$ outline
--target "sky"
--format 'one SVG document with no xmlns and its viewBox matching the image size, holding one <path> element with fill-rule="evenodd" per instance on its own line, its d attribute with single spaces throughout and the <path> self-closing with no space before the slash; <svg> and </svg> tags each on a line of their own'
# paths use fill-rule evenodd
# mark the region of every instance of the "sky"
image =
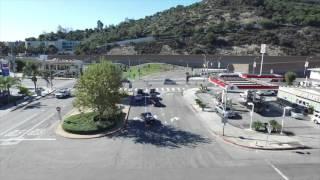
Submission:
<svg viewBox="0 0 320 180">
<path fill-rule="evenodd" d="M 96 27 L 97 20 L 101 20 L 104 24 L 104 25 L 117 24 L 125 20 L 125 18 L 133 19 L 137 19 L 154 14 L 154 13 L 174 7 L 178 5 L 189 5 L 201 0 L 0 0 L 0 41 L 12 41 L 23 40 L 28 37 L 38 37 L 39 34 L 46 32 L 56 31 L 58 26 L 76 29 L 92 28 Z"/>
</svg>

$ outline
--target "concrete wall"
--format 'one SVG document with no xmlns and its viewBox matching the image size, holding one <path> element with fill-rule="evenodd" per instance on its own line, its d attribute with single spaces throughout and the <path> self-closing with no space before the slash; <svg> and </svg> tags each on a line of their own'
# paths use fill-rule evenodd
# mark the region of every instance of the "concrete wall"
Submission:
<svg viewBox="0 0 320 180">
<path fill-rule="evenodd" d="M 65 56 L 62 55 L 58 56 L 51 56 L 48 58 L 53 58 L 53 57 L 65 59 L 79 59 L 83 60 L 88 63 L 99 60 L 101 56 L 108 60 L 119 63 L 135 65 L 143 63 L 152 63 L 150 62 L 166 63 L 184 66 L 199 68 L 203 67 L 204 59 L 202 55 L 106 55 L 100 56 L 96 55 L 78 56 Z M 264 60 L 263 73 L 270 73 L 270 70 L 273 69 L 274 73 L 282 74 L 288 71 L 293 71 L 297 73 L 302 76 L 304 72 L 304 67 L 305 61 L 307 57 L 303 56 L 265 56 Z M 252 72 L 253 68 L 252 65 L 256 56 L 222 56 L 220 60 L 221 64 L 221 68 L 225 68 L 231 64 L 249 64 L 249 72 Z M 313 57 L 309 62 L 309 68 L 320 67 L 320 57 Z M 217 67 L 219 57 L 215 55 L 207 55 L 207 60 L 213 63 L 213 68 Z M 257 64 L 255 71 L 256 73 L 260 71 L 260 59 L 256 60 Z"/>
</svg>

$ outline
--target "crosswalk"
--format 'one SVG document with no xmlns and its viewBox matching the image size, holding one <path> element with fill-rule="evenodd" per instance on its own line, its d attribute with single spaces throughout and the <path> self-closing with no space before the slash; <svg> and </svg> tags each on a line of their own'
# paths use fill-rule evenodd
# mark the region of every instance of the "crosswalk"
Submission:
<svg viewBox="0 0 320 180">
<path fill-rule="evenodd" d="M 158 92 L 181 92 L 185 90 L 187 90 L 183 87 L 170 87 L 172 88 L 166 87 L 159 87 L 155 88 L 147 88 L 142 89 L 145 91 L 143 92 L 149 92 L 150 90 L 151 89 L 155 89 L 157 93 Z M 132 91 L 137 92 L 139 88 L 120 88 L 121 91 L 132 92 Z"/>
</svg>

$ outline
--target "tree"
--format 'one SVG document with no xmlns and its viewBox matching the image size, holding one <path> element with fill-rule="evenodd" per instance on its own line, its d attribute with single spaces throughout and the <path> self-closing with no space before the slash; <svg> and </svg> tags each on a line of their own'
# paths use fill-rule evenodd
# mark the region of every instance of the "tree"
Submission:
<svg viewBox="0 0 320 180">
<path fill-rule="evenodd" d="M 295 80 L 297 76 L 296 73 L 290 71 L 286 73 L 285 76 L 285 80 L 288 85 L 292 85 L 294 80 Z"/>
<path fill-rule="evenodd" d="M 97 22 L 97 28 L 100 32 L 101 31 L 103 30 L 103 26 L 104 26 L 102 22 L 99 20 Z"/>
<path fill-rule="evenodd" d="M 56 54 L 58 52 L 58 48 L 57 47 L 53 45 L 49 45 L 49 46 L 46 51 L 47 51 L 48 54 Z"/>
<path fill-rule="evenodd" d="M 0 90 L 2 91 L 6 91 L 8 94 L 8 102 L 9 104 L 11 92 L 10 91 L 11 88 L 18 85 L 19 83 L 20 85 L 20 80 L 18 78 L 8 77 L 2 77 L 1 75 L 0 80 Z"/>
<path fill-rule="evenodd" d="M 44 79 L 46 82 L 47 83 L 47 87 L 49 87 L 49 83 L 52 89 L 53 86 L 53 81 L 54 77 L 53 75 L 53 71 L 48 70 L 44 70 L 40 72 L 42 79 Z"/>
<path fill-rule="evenodd" d="M 102 61 L 101 63 L 94 64 L 89 66 L 79 80 L 76 87 L 76 99 L 74 103 L 75 107 L 79 108 L 80 111 L 87 108 L 92 109 L 97 115 L 98 120 L 109 120 L 114 117 L 118 110 L 116 105 L 120 100 L 120 95 L 119 90 L 121 86 L 122 73 L 120 68 L 106 61 Z"/>
<path fill-rule="evenodd" d="M 32 62 L 27 62 L 26 66 L 23 69 L 23 74 L 24 78 L 26 76 L 31 76 L 31 79 L 34 84 L 35 91 L 36 93 L 37 85 L 37 76 L 40 75 L 37 64 Z"/>
<path fill-rule="evenodd" d="M 24 67 L 25 67 L 26 63 L 23 61 L 18 59 L 18 60 L 15 61 L 16 64 L 16 68 L 17 72 L 22 72 Z"/>
</svg>

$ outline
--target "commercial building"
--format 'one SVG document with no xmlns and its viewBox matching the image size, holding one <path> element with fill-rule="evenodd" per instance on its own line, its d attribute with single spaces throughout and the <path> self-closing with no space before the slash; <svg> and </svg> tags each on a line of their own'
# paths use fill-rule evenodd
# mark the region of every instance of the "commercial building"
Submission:
<svg viewBox="0 0 320 180">
<path fill-rule="evenodd" d="M 308 107 L 313 107 L 314 109 L 319 111 L 320 109 L 320 90 L 315 88 L 307 87 L 280 87 L 278 93 L 278 98 L 294 104 L 297 104 L 301 106 Z"/>
<path fill-rule="evenodd" d="M 73 53 L 75 49 L 80 43 L 80 41 L 72 41 L 61 39 L 60 39 L 56 41 L 26 41 L 25 44 L 25 48 L 27 49 L 31 47 L 34 48 L 36 48 L 40 46 L 48 47 L 50 46 L 54 46 L 58 49 L 58 53 L 73 54 Z"/>
<path fill-rule="evenodd" d="M 42 68 L 46 70 L 48 70 L 52 72 L 54 76 L 65 77 L 79 77 L 81 74 L 83 70 L 83 61 L 79 60 L 68 60 L 54 59 L 50 59 L 52 60 L 47 60 L 43 61 Z"/>
</svg>

